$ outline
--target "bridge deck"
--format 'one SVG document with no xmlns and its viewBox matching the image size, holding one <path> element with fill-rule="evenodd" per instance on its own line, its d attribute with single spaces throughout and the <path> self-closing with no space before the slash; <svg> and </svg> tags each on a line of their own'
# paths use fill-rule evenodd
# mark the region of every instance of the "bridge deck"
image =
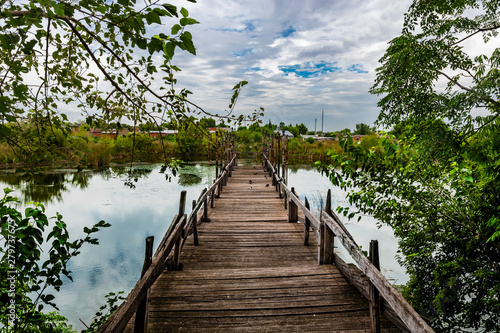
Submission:
<svg viewBox="0 0 500 333">
<path fill-rule="evenodd" d="M 307 331 L 314 332 L 370 332 L 368 301 L 342 275 L 334 265 L 317 265 L 317 244 L 311 240 L 311 245 L 303 246 L 303 224 L 287 223 L 287 214 L 282 201 L 261 167 L 237 166 L 210 214 L 211 222 L 202 224 L 199 228 L 200 246 L 194 246 L 192 237 L 188 238 L 181 257 L 183 270 L 163 273 L 151 288 L 148 332 L 179 332 L 271 332 Z M 392 324 L 382 318 L 382 332 L 399 332 Z M 133 328 L 131 319 L 127 331 Z"/>
</svg>

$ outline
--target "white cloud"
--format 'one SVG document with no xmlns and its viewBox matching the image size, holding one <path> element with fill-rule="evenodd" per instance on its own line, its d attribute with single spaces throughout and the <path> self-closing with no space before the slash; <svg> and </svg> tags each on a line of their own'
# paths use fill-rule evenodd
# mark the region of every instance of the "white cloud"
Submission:
<svg viewBox="0 0 500 333">
<path fill-rule="evenodd" d="M 321 118 L 321 109 L 325 110 L 325 130 L 335 130 L 347 127 L 353 128 L 357 122 L 373 123 L 378 113 L 376 107 L 377 97 L 367 93 L 374 80 L 374 72 L 389 40 L 400 34 L 404 12 L 408 9 L 410 1 L 388 3 L 380 0 L 368 1 L 281 1 L 277 0 L 233 1 L 200 1 L 196 4 L 180 1 L 174 4 L 188 8 L 191 16 L 202 23 L 190 28 L 197 48 L 197 57 L 180 52 L 174 61 L 184 70 L 178 75 L 179 85 L 193 91 L 193 101 L 209 112 L 221 114 L 228 106 L 233 86 L 242 79 L 250 82 L 242 91 L 236 111 L 241 114 L 248 114 L 262 106 L 266 111 L 264 122 L 305 123 L 310 129 L 314 129 L 314 118 Z M 325 64 L 332 67 L 313 73 L 313 67 L 318 64 Z M 294 72 L 292 65 L 302 71 Z"/>
</svg>

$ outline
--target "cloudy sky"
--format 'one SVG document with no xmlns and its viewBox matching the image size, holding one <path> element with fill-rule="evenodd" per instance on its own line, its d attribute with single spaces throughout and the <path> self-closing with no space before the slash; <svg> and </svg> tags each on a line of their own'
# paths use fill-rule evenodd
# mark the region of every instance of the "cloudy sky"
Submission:
<svg viewBox="0 0 500 333">
<path fill-rule="evenodd" d="M 236 114 L 248 114 L 261 107 L 265 108 L 264 122 L 292 124 L 304 123 L 311 131 L 316 127 L 320 131 L 322 126 L 321 116 L 324 109 L 324 131 L 331 131 L 355 127 L 355 123 L 373 124 L 378 114 L 376 105 L 378 98 L 367 93 L 374 81 L 376 69 L 389 41 L 400 33 L 404 14 L 412 1 L 358 0 L 310 0 L 306 1 L 286 0 L 200 0 L 195 4 L 182 0 L 169 2 L 179 7 L 185 7 L 200 24 L 189 27 L 197 50 L 197 56 L 177 52 L 173 62 L 183 70 L 178 76 L 179 87 L 185 87 L 194 93 L 192 100 L 209 112 L 221 114 L 228 108 L 234 85 L 243 80 L 250 82 L 243 89 L 235 111 Z"/>
</svg>

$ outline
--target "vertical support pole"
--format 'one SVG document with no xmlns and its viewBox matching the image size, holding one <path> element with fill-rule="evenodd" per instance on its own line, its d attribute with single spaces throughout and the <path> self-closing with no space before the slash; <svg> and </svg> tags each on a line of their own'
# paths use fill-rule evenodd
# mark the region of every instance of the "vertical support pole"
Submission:
<svg viewBox="0 0 500 333">
<path fill-rule="evenodd" d="M 218 142 L 219 144 L 218 137 L 218 131 L 216 131 L 215 136 L 216 140 L 215 141 L 215 156 L 216 172 L 216 176 L 215 178 L 217 179 L 219 174 L 218 153 Z"/>
<path fill-rule="evenodd" d="M 284 202 L 284 209 L 287 210 L 288 208 L 287 209 L 288 204 L 288 200 L 286 191 L 283 190 Z"/>
<path fill-rule="evenodd" d="M 179 219 L 185 214 L 186 196 L 187 192 L 188 191 L 185 190 L 181 191 L 179 207 L 179 209 L 178 213 Z"/>
<path fill-rule="evenodd" d="M 204 222 L 208 222 L 212 221 L 208 218 L 208 193 L 205 193 L 204 200 L 203 199 L 204 204 L 203 211 L 203 215 L 201 221 Z"/>
<path fill-rule="evenodd" d="M 298 220 L 298 207 L 296 203 L 290 197 L 288 207 L 288 222 L 291 223 L 296 223 Z M 296 196 L 294 187 L 292 187 L 291 190 L 294 196 L 295 194 Z"/>
<path fill-rule="evenodd" d="M 197 246 L 199 245 L 198 233 L 197 226 L 198 225 L 197 214 L 194 214 L 192 223 L 193 225 L 193 235 L 194 245 Z M 197 204 L 196 200 L 193 200 L 192 203 L 192 210 L 194 210 L 195 209 Z"/>
<path fill-rule="evenodd" d="M 180 249 L 182 239 L 184 235 L 180 235 L 176 241 L 174 253 L 173 260 L 171 267 L 172 270 L 177 270 L 179 269 L 179 265 Z M 179 209 L 176 222 L 177 224 L 182 219 L 185 213 L 186 197 L 187 191 L 183 190 L 180 197 Z M 185 219 L 180 227 L 182 229 L 183 229 L 186 222 Z M 173 232 L 176 226 L 172 229 L 172 233 Z"/>
<path fill-rule="evenodd" d="M 325 224 L 324 225 L 324 230 L 325 228 L 324 237 L 324 264 L 332 264 L 334 261 L 334 235 L 330 228 Z"/>
<path fill-rule="evenodd" d="M 328 227 L 326 227 L 324 222 L 322 221 L 320 221 L 319 231 L 319 235 L 318 254 L 318 265 L 323 265 L 325 262 L 324 258 L 325 250 L 324 252 L 325 246 L 325 238 L 324 240 L 325 230 Z"/>
<path fill-rule="evenodd" d="M 210 206 L 212 210 L 214 207 L 215 191 L 215 187 L 211 192 L 211 201 Z M 215 180 L 212 182 L 215 183 Z"/>
<path fill-rule="evenodd" d="M 333 213 L 331 207 L 331 189 L 328 189 L 327 194 L 326 202 L 325 207 L 325 212 L 329 215 L 333 217 Z"/>
<path fill-rule="evenodd" d="M 144 297 L 138 307 L 136 313 L 136 317 L 134 327 L 134 333 L 143 333 L 147 331 L 148 318 L 149 312 L 149 295 L 150 291 L 149 288 Z M 150 236 L 146 238 L 145 256 L 143 265 L 141 273 L 141 278 L 142 278 L 150 266 L 152 262 L 153 250 L 154 236 Z"/>
<path fill-rule="evenodd" d="M 277 167 L 276 167 L 278 178 L 280 174 L 281 150 L 281 137 L 278 132 L 277 137 L 277 150 L 276 155 Z M 280 199 L 281 197 L 281 192 L 280 194 Z"/>
<path fill-rule="evenodd" d="M 307 214 L 305 218 L 304 229 L 304 246 L 308 246 L 309 244 L 309 237 L 310 225 L 310 221 L 307 217 Z M 307 197 L 305 199 L 305 207 L 308 209 L 306 210 L 310 210 L 310 206 Z"/>
<path fill-rule="evenodd" d="M 321 237 L 324 242 L 324 246 L 323 251 L 324 251 L 323 258 L 323 264 L 330 264 L 334 262 L 334 238 L 335 236 L 330 228 L 325 225 L 324 228 L 324 233 Z M 325 212 L 329 215 L 333 217 L 333 213 L 331 209 L 331 190 L 329 189 L 327 193 L 327 197 L 326 201 Z"/>
<path fill-rule="evenodd" d="M 175 246 L 171 270 L 179 270 L 180 268 L 179 262 L 180 256 L 182 239 L 184 238 L 183 231 L 179 236 L 176 241 Z M 185 226 L 186 220 L 184 219 L 180 225 L 180 229 L 183 229 Z M 183 216 L 183 215 L 179 216 L 182 220 Z"/>
<path fill-rule="evenodd" d="M 380 297 L 379 292 L 375 286 L 371 282 L 369 286 L 370 308 L 370 333 L 380 333 Z M 379 253 L 378 248 L 378 240 L 371 240 L 370 245 L 369 254 L 369 258 L 373 265 L 380 271 Z"/>
</svg>

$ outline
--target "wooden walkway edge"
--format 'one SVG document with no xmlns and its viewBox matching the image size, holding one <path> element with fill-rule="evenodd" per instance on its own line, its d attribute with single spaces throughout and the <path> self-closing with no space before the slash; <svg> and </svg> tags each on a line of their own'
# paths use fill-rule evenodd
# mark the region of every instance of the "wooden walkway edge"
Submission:
<svg viewBox="0 0 500 333">
<path fill-rule="evenodd" d="M 198 226 L 198 246 L 194 245 L 193 237 L 188 238 L 179 257 L 183 270 L 171 271 L 165 270 L 150 288 L 148 332 L 370 332 L 369 302 L 342 274 L 334 264 L 317 265 L 318 245 L 312 236 L 308 246 L 304 246 L 304 228 L 302 224 L 288 222 L 287 212 L 269 177 L 261 166 L 237 166 L 220 195 L 213 203 L 214 207 L 208 215 L 211 221 Z M 383 316 L 381 322 L 381 332 L 400 332 L 397 328 Z M 135 315 L 124 330 L 133 333 Z"/>
</svg>

